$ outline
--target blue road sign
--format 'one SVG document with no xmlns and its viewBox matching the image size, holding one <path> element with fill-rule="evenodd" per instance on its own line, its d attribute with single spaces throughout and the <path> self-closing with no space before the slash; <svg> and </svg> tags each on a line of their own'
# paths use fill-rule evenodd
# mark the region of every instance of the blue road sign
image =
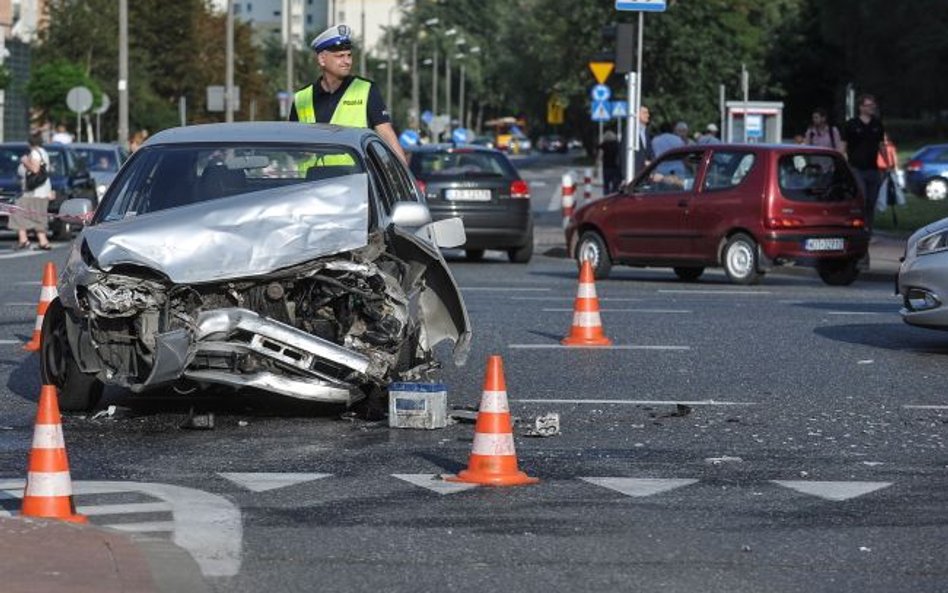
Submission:
<svg viewBox="0 0 948 593">
<path fill-rule="evenodd" d="M 624 100 L 616 100 L 611 103 L 611 117 L 616 118 L 627 117 L 628 115 L 627 102 Z"/>
<path fill-rule="evenodd" d="M 609 87 L 603 84 L 598 84 L 593 86 L 590 92 L 590 97 L 595 101 L 607 101 L 611 96 L 611 91 Z"/>
<path fill-rule="evenodd" d="M 434 117 L 434 114 L 429 110 L 424 110 L 421 115 L 421 121 L 428 125 L 430 124 Z"/>
<path fill-rule="evenodd" d="M 420 139 L 419 135 L 416 131 L 409 129 L 403 131 L 399 137 L 399 143 L 404 147 L 409 147 L 419 145 Z"/>
<path fill-rule="evenodd" d="M 604 122 L 611 119 L 611 114 L 607 101 L 593 101 L 591 111 L 591 120 L 597 122 Z"/>
<path fill-rule="evenodd" d="M 452 133 L 452 139 L 454 143 L 461 144 L 466 143 L 470 140 L 472 135 L 469 130 L 462 128 L 455 128 Z"/>
<path fill-rule="evenodd" d="M 666 10 L 666 0 L 616 0 L 615 5 L 616 10 L 623 11 L 662 12 Z"/>
</svg>

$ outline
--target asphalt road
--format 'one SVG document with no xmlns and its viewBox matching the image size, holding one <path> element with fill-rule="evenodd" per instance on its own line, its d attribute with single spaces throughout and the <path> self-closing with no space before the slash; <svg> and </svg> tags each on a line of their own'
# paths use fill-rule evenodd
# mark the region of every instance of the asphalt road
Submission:
<svg viewBox="0 0 948 593">
<path fill-rule="evenodd" d="M 170 392 L 136 398 L 110 389 L 105 403 L 118 406 L 111 417 L 70 416 L 63 421 L 77 502 L 95 524 L 171 538 L 194 557 L 214 591 L 510 591 L 817 592 L 945 592 L 948 588 L 945 552 L 948 537 L 948 364 L 948 335 L 903 325 L 890 283 L 862 280 L 847 288 L 826 287 L 811 273 L 770 273 L 758 287 L 734 287 L 720 271 L 710 271 L 696 283 L 679 283 L 669 270 L 616 269 L 609 280 L 597 282 L 604 328 L 617 348 L 600 350 L 555 348 L 569 328 L 577 275 L 573 262 L 541 253 L 527 266 L 509 264 L 499 251 L 476 265 L 449 251 L 448 260 L 466 299 L 476 335 L 467 367 L 444 369 L 451 406 L 477 406 L 489 354 L 503 355 L 520 465 L 541 484 L 517 488 L 449 490 L 430 476 L 461 471 L 470 452 L 473 426 L 464 422 L 436 431 L 396 430 L 326 410 L 258 397 L 199 398 Z M 42 263 L 66 258 L 64 246 L 49 254 L 0 255 L 0 509 L 16 513 L 15 486 L 22 482 L 39 387 L 37 358 L 19 350 L 32 328 Z M 557 187 L 566 159 L 533 157 L 518 162 L 532 189 L 537 221 L 549 230 L 559 225 Z M 531 419 L 551 411 L 561 414 L 561 435 L 548 438 L 526 437 Z M 190 408 L 214 414 L 214 430 L 182 429 Z M 13 245 L 12 235 L 0 235 L 0 250 Z"/>
</svg>

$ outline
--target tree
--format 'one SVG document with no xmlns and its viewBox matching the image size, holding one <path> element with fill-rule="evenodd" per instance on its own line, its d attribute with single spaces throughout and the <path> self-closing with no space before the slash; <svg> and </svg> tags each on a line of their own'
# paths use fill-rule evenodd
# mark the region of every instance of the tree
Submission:
<svg viewBox="0 0 948 593">
<path fill-rule="evenodd" d="M 74 113 L 69 110 L 65 100 L 68 93 L 73 87 L 82 86 L 87 88 L 91 91 L 94 98 L 94 105 L 99 103 L 101 92 L 97 83 L 86 75 L 82 68 L 77 65 L 64 60 L 57 60 L 41 66 L 34 70 L 27 88 L 34 108 L 40 111 L 45 119 L 60 122 L 68 122 L 74 117 Z"/>
</svg>

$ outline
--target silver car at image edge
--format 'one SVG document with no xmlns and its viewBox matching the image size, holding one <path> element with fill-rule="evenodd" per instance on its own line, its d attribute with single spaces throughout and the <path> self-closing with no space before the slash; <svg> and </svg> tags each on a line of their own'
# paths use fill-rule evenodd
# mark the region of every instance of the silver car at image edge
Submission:
<svg viewBox="0 0 948 593">
<path fill-rule="evenodd" d="M 74 242 L 54 300 L 44 318 L 41 364 L 44 382 L 58 385 L 64 410 L 81 410 L 95 406 L 106 383 L 137 392 L 169 387 L 186 394 L 212 385 L 263 390 L 278 395 L 349 406 L 363 400 L 383 400 L 390 382 L 436 379 L 439 366 L 432 349 L 445 339 L 455 342 L 454 363 L 463 364 L 470 346 L 470 325 L 462 297 L 437 247 L 464 243 L 463 225 L 458 218 L 434 223 L 407 170 L 374 131 L 281 122 L 203 125 L 172 129 L 156 134 L 135 153 L 110 186 L 90 223 Z M 87 199 L 64 203 L 64 212 L 80 216 L 91 209 Z"/>
<path fill-rule="evenodd" d="M 903 306 L 900 312 L 904 321 L 912 325 L 934 329 L 948 329 L 948 308 L 945 303 L 948 298 L 948 217 L 930 224 L 918 230 L 910 236 L 906 243 L 906 250 L 898 273 L 896 292 L 902 297 Z"/>
</svg>

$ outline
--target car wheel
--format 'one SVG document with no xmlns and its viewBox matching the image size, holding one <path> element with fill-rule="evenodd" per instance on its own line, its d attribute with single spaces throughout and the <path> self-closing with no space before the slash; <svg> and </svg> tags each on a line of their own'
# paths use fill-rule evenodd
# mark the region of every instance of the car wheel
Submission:
<svg viewBox="0 0 948 593">
<path fill-rule="evenodd" d="M 524 264 L 529 263 L 533 253 L 534 245 L 533 229 L 531 228 L 527 237 L 525 245 L 519 248 L 509 249 L 508 254 L 509 261 L 512 263 Z"/>
<path fill-rule="evenodd" d="M 857 260 L 853 259 L 839 261 L 830 261 L 820 262 L 817 266 L 817 270 L 821 278 L 825 284 L 833 286 L 847 286 L 853 283 L 857 278 L 859 274 L 859 270 L 857 266 Z"/>
<path fill-rule="evenodd" d="M 761 275 L 758 270 L 757 243 L 746 234 L 738 233 L 731 237 L 726 244 L 723 251 L 722 261 L 726 274 L 732 283 L 747 285 L 756 284 L 759 280 Z"/>
<path fill-rule="evenodd" d="M 101 398 L 104 388 L 103 384 L 92 375 L 81 372 L 75 360 L 68 341 L 66 326 L 66 313 L 58 298 L 50 304 L 45 315 L 42 330 L 40 367 L 43 384 L 56 386 L 59 391 L 59 407 L 65 411 L 87 411 L 95 407 Z"/>
<path fill-rule="evenodd" d="M 60 220 L 56 220 L 49 226 L 50 238 L 61 241 L 68 241 L 72 239 L 73 233 L 71 224 Z"/>
<path fill-rule="evenodd" d="M 608 277 L 610 273 L 612 264 L 604 239 L 596 232 L 592 231 L 586 231 L 581 237 L 577 246 L 575 256 L 580 266 L 584 260 L 589 260 L 592 266 L 595 278 L 599 279 L 603 279 Z"/>
<path fill-rule="evenodd" d="M 485 250 L 483 249 L 469 249 L 465 251 L 465 256 L 468 261 L 480 261 L 484 258 Z"/>
<path fill-rule="evenodd" d="M 940 178 L 935 178 L 928 181 L 925 186 L 924 189 L 925 196 L 928 200 L 937 201 L 945 200 L 948 195 L 948 180 Z"/>
<path fill-rule="evenodd" d="M 704 272 L 705 268 L 700 266 L 689 266 L 685 267 L 673 267 L 674 271 L 678 278 L 683 281 L 690 282 L 696 281 Z"/>
</svg>

